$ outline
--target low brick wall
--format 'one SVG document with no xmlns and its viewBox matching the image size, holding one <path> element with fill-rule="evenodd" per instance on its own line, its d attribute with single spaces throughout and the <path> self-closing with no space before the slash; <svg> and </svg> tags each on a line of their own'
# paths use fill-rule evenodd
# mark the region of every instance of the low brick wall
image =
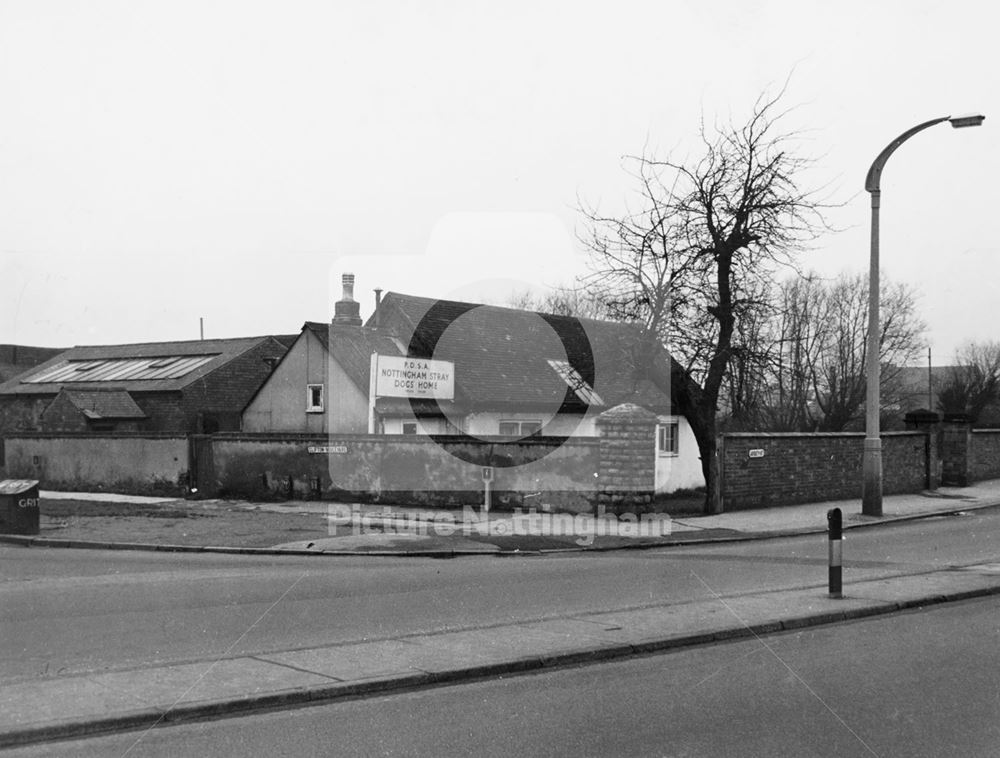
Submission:
<svg viewBox="0 0 1000 758">
<path fill-rule="evenodd" d="M 598 418 L 599 437 L 543 437 L 514 440 L 508 437 L 385 435 L 339 435 L 218 433 L 213 435 L 131 434 L 25 434 L 5 438 L 7 476 L 40 479 L 44 488 L 82 491 L 235 497 L 255 499 L 294 498 L 449 506 L 480 505 L 484 499 L 484 468 L 491 469 L 491 505 L 498 509 L 546 506 L 571 512 L 592 512 L 601 505 L 615 512 L 642 512 L 650 507 L 655 483 L 655 416 L 635 406 L 623 405 L 605 412 Z"/>
<path fill-rule="evenodd" d="M 589 511 L 598 467 L 599 440 L 583 438 L 564 441 L 560 438 L 514 441 L 507 439 L 465 441 L 444 436 L 431 438 L 408 435 L 344 435 L 333 437 L 254 434 L 218 434 L 211 437 L 213 469 L 210 481 L 199 473 L 202 494 L 259 498 L 289 497 L 458 506 L 483 502 L 483 466 L 494 466 L 493 501 L 498 508 L 546 503 L 565 510 Z"/>
<path fill-rule="evenodd" d="M 979 480 L 1000 478 L 1000 430 L 993 429 L 989 430 L 973 430 L 969 459 L 969 475 L 972 480 Z"/>
<path fill-rule="evenodd" d="M 727 511 L 843 499 L 861 498 L 864 433 L 803 434 L 799 433 L 765 434 L 741 433 L 724 435 L 721 439 L 723 509 Z M 922 491 L 927 485 L 928 461 L 927 434 L 920 432 L 899 432 L 882 434 L 883 454 L 883 493 L 890 494 Z"/>
<path fill-rule="evenodd" d="M 84 434 L 61 435 L 36 433 L 8 436 L 3 441 L 5 477 L 40 480 L 42 488 L 53 490 L 183 496 L 187 493 L 188 461 L 188 437 L 168 434 L 118 434 L 114 435 Z"/>
</svg>

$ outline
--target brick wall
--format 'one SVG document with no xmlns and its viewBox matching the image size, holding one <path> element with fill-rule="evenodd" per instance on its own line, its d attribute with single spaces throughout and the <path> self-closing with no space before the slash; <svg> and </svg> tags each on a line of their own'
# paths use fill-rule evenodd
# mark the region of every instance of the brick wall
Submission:
<svg viewBox="0 0 1000 758">
<path fill-rule="evenodd" d="M 143 434 L 27 434 L 6 439 L 8 475 L 39 479 L 46 488 L 143 494 L 153 492 L 184 494 L 190 484 L 203 496 L 224 495 L 262 499 L 307 498 L 463 506 L 483 503 L 483 467 L 493 468 L 492 505 L 498 509 L 539 506 L 577 512 L 592 512 L 600 502 L 613 512 L 643 512 L 651 501 L 655 477 L 655 416 L 636 407 L 619 407 L 601 416 L 601 438 L 545 437 L 515 440 L 505 437 L 386 435 L 323 435 L 218 433 L 213 435 Z"/>
<path fill-rule="evenodd" d="M 979 480 L 1000 478 L 1000 430 L 973 430 L 969 464 L 969 476 L 971 480 Z"/>
<path fill-rule="evenodd" d="M 181 408 L 186 420 L 186 428 L 192 432 L 209 431 L 240 431 L 242 411 L 251 398 L 271 373 L 271 367 L 265 360 L 281 358 L 286 351 L 286 347 L 273 338 L 269 338 L 184 388 Z M 212 423 L 218 428 L 212 429 L 205 426 L 206 422 Z"/>
<path fill-rule="evenodd" d="M 856 433 L 802 434 L 744 434 L 726 434 L 722 438 L 722 487 L 723 507 L 726 511 L 861 497 L 863 444 L 864 434 Z M 921 491 L 927 487 L 927 435 L 920 432 L 899 432 L 883 434 L 883 493 L 890 494 Z"/>
<path fill-rule="evenodd" d="M 46 396 L 9 396 L 0 398 L 0 433 L 4 434 L 28 431 L 37 431 L 41 429 L 41 417 L 44 410 L 53 399 L 54 395 Z"/>
<path fill-rule="evenodd" d="M 623 404 L 604 412 L 597 417 L 596 424 L 601 440 L 599 449 L 598 504 L 611 513 L 642 512 L 650 505 L 655 485 L 655 429 L 657 422 L 656 415 L 634 404 Z"/>
<path fill-rule="evenodd" d="M 458 506 L 483 503 L 482 468 L 494 466 L 493 506 L 501 509 L 544 504 L 576 512 L 592 510 L 600 443 L 597 439 L 543 438 L 515 441 L 504 438 L 472 440 L 450 436 L 378 435 L 315 436 L 284 434 L 220 434 L 209 437 L 213 474 L 199 471 L 198 489 L 205 495 L 225 495 L 256 498 L 310 498 Z"/>
<path fill-rule="evenodd" d="M 168 432 L 185 433 L 192 430 L 188 416 L 183 407 L 182 396 L 180 392 L 138 392 L 134 391 L 130 393 L 136 403 L 148 417 L 147 424 L 147 429 L 152 432 Z"/>
<path fill-rule="evenodd" d="M 177 495 L 186 495 L 188 463 L 188 442 L 186 436 L 138 434 L 38 434 L 10 435 L 4 439 L 5 476 L 39 480 L 44 489 L 92 492 Z"/>
<path fill-rule="evenodd" d="M 46 432 L 89 432 L 85 418 L 79 409 L 69 399 L 65 394 L 60 394 L 47 406 L 41 417 L 42 426 Z"/>
</svg>

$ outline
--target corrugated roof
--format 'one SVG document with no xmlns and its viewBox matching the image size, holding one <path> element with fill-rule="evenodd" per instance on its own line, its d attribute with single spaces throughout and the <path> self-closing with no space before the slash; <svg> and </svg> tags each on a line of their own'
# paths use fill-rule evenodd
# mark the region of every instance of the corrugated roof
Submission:
<svg viewBox="0 0 1000 758">
<path fill-rule="evenodd" d="M 243 338 L 75 347 L 37 367 L 0 384 L 0 395 L 25 394 L 56 394 L 64 384 L 73 384 L 75 389 L 106 389 L 110 382 L 118 389 L 145 391 L 173 391 L 180 390 L 221 366 L 272 337 L 250 337 Z"/>
<path fill-rule="evenodd" d="M 111 391 L 85 391 L 63 390 L 62 394 L 88 418 L 99 419 L 116 419 L 143 418 L 147 417 L 128 392 L 123 390 Z"/>
<path fill-rule="evenodd" d="M 62 383 L 128 381 L 139 381 L 180 378 L 215 358 L 218 354 L 213 354 L 190 356 L 162 356 L 151 358 L 120 358 L 73 360 L 63 361 L 44 371 L 31 375 L 21 380 L 27 383 Z"/>
</svg>

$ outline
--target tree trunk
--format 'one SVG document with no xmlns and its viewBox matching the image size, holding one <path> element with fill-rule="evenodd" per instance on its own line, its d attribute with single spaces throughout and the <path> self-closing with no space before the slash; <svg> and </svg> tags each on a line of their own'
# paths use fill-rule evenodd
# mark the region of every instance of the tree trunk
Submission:
<svg viewBox="0 0 1000 758">
<path fill-rule="evenodd" d="M 722 504 L 720 484 L 720 462 L 718 458 L 718 448 L 716 424 L 713 420 L 706 423 L 705 419 L 701 418 L 696 425 L 692 424 L 699 450 L 703 475 L 705 482 L 705 499 L 703 510 L 704 515 L 714 515 L 722 512 Z"/>
</svg>

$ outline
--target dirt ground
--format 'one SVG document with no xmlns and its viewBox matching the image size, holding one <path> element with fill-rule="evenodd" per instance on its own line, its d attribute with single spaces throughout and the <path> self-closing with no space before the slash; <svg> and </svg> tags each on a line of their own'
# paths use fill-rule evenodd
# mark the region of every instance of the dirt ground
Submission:
<svg viewBox="0 0 1000 758">
<path fill-rule="evenodd" d="M 66 500 L 47 500 L 43 498 L 40 504 L 40 537 L 105 542 L 138 542 L 167 545 L 247 547 L 268 547 L 287 542 L 330 537 L 325 513 L 277 513 L 251 509 L 189 503 L 155 505 Z"/>
<path fill-rule="evenodd" d="M 312 551 L 331 550 L 354 552 L 431 550 L 438 551 L 489 549 L 514 552 L 550 549 L 575 549 L 581 545 L 574 536 L 467 534 L 439 537 L 432 533 L 417 537 L 372 531 L 350 534 L 331 528 L 327 517 L 330 504 L 315 502 L 253 504 L 242 501 L 195 501 L 177 500 L 160 503 L 126 503 L 44 498 L 40 502 L 40 537 L 101 543 L 136 543 L 201 547 L 270 548 L 278 546 Z M 656 509 L 677 515 L 698 512 L 702 501 L 696 495 Z M 656 538 L 617 537 L 609 535 L 596 538 L 595 546 L 610 548 L 643 542 L 660 543 Z M 723 535 L 726 530 L 703 530 L 696 533 L 679 533 L 674 537 L 682 540 Z"/>
</svg>

